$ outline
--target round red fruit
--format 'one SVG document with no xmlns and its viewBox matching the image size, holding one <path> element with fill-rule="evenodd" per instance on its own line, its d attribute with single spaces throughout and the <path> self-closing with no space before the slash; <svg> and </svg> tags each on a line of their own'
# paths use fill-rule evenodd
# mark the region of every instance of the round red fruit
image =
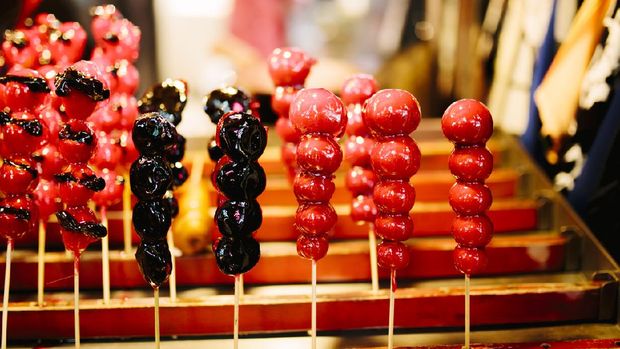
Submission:
<svg viewBox="0 0 620 349">
<path fill-rule="evenodd" d="M 400 242 L 390 241 L 383 241 L 377 246 L 377 251 L 378 263 L 380 267 L 388 269 L 401 270 L 405 268 L 409 264 L 410 258 L 409 249 L 404 244 Z"/>
<path fill-rule="evenodd" d="M 492 201 L 492 194 L 489 188 L 485 184 L 477 183 L 465 183 L 457 182 L 449 189 L 449 202 L 454 211 L 459 214 L 468 215 L 473 215 L 483 213 L 490 208 Z"/>
<path fill-rule="evenodd" d="M 390 180 L 407 180 L 417 172 L 420 166 L 421 153 L 417 145 L 412 139 L 407 136 L 402 136 L 383 141 L 377 142 L 373 148 L 371 154 L 371 158 L 372 166 L 375 172 L 380 178 Z"/>
<path fill-rule="evenodd" d="M 26 234 L 35 231 L 39 219 L 38 215 L 38 211 L 32 199 L 25 195 L 15 195 L 6 197 L 0 200 L 0 235 L 1 235 L 8 239 L 16 239 L 20 238 Z"/>
<path fill-rule="evenodd" d="M 455 241 L 460 245 L 466 247 L 476 247 L 481 248 L 487 245 L 491 241 L 493 232 L 493 224 L 486 214 L 471 216 L 456 216 L 452 223 L 452 231 Z"/>
<path fill-rule="evenodd" d="M 94 132 L 86 121 L 73 119 L 62 125 L 59 134 L 58 150 L 61 155 L 67 162 L 74 163 L 81 163 L 88 162 L 95 152 L 97 145 L 97 138 Z"/>
<path fill-rule="evenodd" d="M 38 173 L 33 161 L 26 157 L 12 157 L 10 158 L 5 158 L 1 167 L 0 168 L 0 191 L 6 195 L 30 193 L 36 186 L 38 181 Z"/>
<path fill-rule="evenodd" d="M 297 161 L 298 165 L 301 169 L 312 173 L 324 175 L 332 175 L 338 168 L 342 161 L 342 152 L 337 142 L 328 136 L 320 135 L 311 135 L 303 137 L 297 147 Z"/>
<path fill-rule="evenodd" d="M 325 89 L 319 88 L 313 88 L 309 89 L 303 89 L 297 93 L 291 105 L 289 113 L 289 118 L 298 131 L 303 134 L 314 133 L 321 133 L 339 137 L 343 135 L 347 124 L 347 112 L 342 102 L 337 96 Z"/>
<path fill-rule="evenodd" d="M 370 138 L 366 138 L 359 136 L 351 136 L 346 140 L 345 145 L 344 156 L 346 161 L 353 166 L 369 166 L 371 162 L 370 156 L 372 149 L 375 144 L 374 140 Z"/>
<path fill-rule="evenodd" d="M 377 214 L 377 210 L 373 200 L 372 196 L 359 195 L 352 200 L 351 207 L 351 217 L 353 221 L 358 222 L 374 222 L 375 218 Z"/>
<path fill-rule="evenodd" d="M 445 111 L 441 122 L 444 135 L 451 141 L 458 144 L 467 145 L 477 145 L 484 144 L 491 136 L 493 132 L 493 119 L 487 107 L 479 101 L 471 99 L 462 99 L 451 104 Z"/>
<path fill-rule="evenodd" d="M 335 226 L 337 219 L 337 215 L 333 207 L 328 204 L 304 204 L 297 208 L 295 219 L 295 225 L 302 233 L 313 236 L 327 233 Z"/>
<path fill-rule="evenodd" d="M 102 191 L 105 187 L 105 183 L 101 178 L 97 177 L 95 173 L 88 165 L 81 163 L 76 163 L 68 166 L 63 173 L 56 176 L 56 180 L 59 184 L 59 195 L 63 203 L 70 207 L 73 206 L 82 206 L 87 204 L 88 200 L 90 200 L 96 191 Z"/>
<path fill-rule="evenodd" d="M 322 202 L 328 202 L 331 198 L 335 190 L 335 185 L 331 178 L 332 177 L 316 176 L 305 173 L 299 173 L 295 178 L 293 190 L 298 201 L 303 202 L 311 202 L 315 203 Z"/>
<path fill-rule="evenodd" d="M 412 237 L 413 233 L 413 222 L 411 218 L 408 214 L 404 215 L 392 215 L 379 213 L 375 221 L 375 231 L 378 236 L 384 239 L 396 241 L 404 241 Z"/>
<path fill-rule="evenodd" d="M 328 237 L 324 234 L 317 236 L 307 236 L 302 234 L 298 237 L 296 246 L 297 246 L 297 254 L 303 258 L 317 261 L 323 258 L 327 253 L 329 246 Z"/>
<path fill-rule="evenodd" d="M 277 86 L 271 100 L 272 108 L 276 114 L 283 118 L 288 118 L 289 114 L 290 106 L 294 98 L 296 93 L 298 92 L 298 88 L 289 86 Z"/>
<path fill-rule="evenodd" d="M 47 131 L 42 122 L 36 118 L 34 114 L 26 111 L 11 113 L 10 117 L 0 116 L 4 119 L 0 121 L 0 130 L 3 138 L 2 143 L 8 153 L 15 154 L 28 155 L 42 146 L 46 139 Z"/>
<path fill-rule="evenodd" d="M 50 180 L 45 179 L 41 179 L 38 184 L 34 191 L 34 195 L 36 204 L 39 210 L 39 215 L 42 219 L 46 221 L 49 216 L 54 213 L 61 209 L 61 205 L 58 194 L 58 185 L 54 182 Z"/>
<path fill-rule="evenodd" d="M 468 275 L 472 275 L 477 274 L 484 270 L 488 262 L 488 259 L 484 249 L 473 248 L 463 247 L 458 247 L 454 249 L 453 255 L 454 263 L 457 270 L 464 274 Z"/>
<path fill-rule="evenodd" d="M 280 138 L 285 142 L 297 143 L 300 139 L 301 135 L 297 129 L 293 125 L 290 119 L 286 118 L 278 118 L 275 125 L 276 131 Z"/>
<path fill-rule="evenodd" d="M 373 195 L 374 201 L 379 211 L 393 213 L 409 214 L 415 202 L 416 194 L 414 187 L 407 182 L 397 181 L 385 181 L 377 184 L 374 188 Z"/>
<path fill-rule="evenodd" d="M 282 48 L 276 48 L 272 53 L 268 62 L 268 67 L 271 78 L 276 86 L 299 86 L 303 85 L 309 73 L 312 66 L 316 61 L 299 48 L 293 47 L 286 47 Z"/>
<path fill-rule="evenodd" d="M 289 168 L 295 168 L 297 163 L 297 146 L 295 143 L 291 143 L 287 142 L 287 143 L 283 144 L 281 148 L 281 158 L 284 164 Z"/>
<path fill-rule="evenodd" d="M 493 157 L 489 150 L 484 147 L 457 147 L 452 153 L 449 158 L 449 169 L 456 178 L 463 181 L 483 181 L 489 177 L 493 168 Z"/>
<path fill-rule="evenodd" d="M 355 196 L 365 194 L 371 194 L 376 183 L 376 177 L 374 173 L 371 169 L 356 166 L 349 170 L 345 179 L 345 185 L 351 192 Z"/>
<path fill-rule="evenodd" d="M 97 238 L 80 232 L 76 232 L 66 229 L 61 226 L 60 231 L 65 248 L 77 255 L 79 255 L 93 242 L 97 241 Z M 91 223 L 96 223 L 97 219 L 94 213 L 87 206 L 82 206 L 80 207 L 69 207 L 65 210 L 78 224 Z"/>
<path fill-rule="evenodd" d="M 97 137 L 97 147 L 94 155 L 91 160 L 93 165 L 100 169 L 115 169 L 122 159 L 123 151 L 118 142 L 104 132 L 100 132 Z"/>
<path fill-rule="evenodd" d="M 378 84 L 371 74 L 356 74 L 346 80 L 345 81 L 341 90 L 341 94 L 343 102 L 348 105 L 353 104 L 362 104 L 370 97 L 378 91 Z"/>
<path fill-rule="evenodd" d="M 96 205 L 100 207 L 109 207 L 121 201 L 123 192 L 124 185 L 124 181 L 122 176 L 117 175 L 116 171 L 104 169 L 96 174 L 105 180 L 105 188 L 99 192 L 95 192 L 92 198 Z"/>
<path fill-rule="evenodd" d="M 419 104 L 415 97 L 407 91 L 395 89 L 385 89 L 376 93 L 366 101 L 364 109 L 364 122 L 371 132 L 380 136 L 403 135 L 407 135 L 414 131 L 418 127 L 421 117 L 421 113 Z"/>
</svg>

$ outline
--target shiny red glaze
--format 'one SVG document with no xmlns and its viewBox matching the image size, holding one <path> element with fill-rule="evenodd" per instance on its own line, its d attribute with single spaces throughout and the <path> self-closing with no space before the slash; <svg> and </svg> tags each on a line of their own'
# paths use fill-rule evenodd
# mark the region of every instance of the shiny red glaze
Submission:
<svg viewBox="0 0 620 349">
<path fill-rule="evenodd" d="M 0 192 L 6 195 L 17 194 L 24 194 L 32 191 L 37 186 L 38 180 L 35 163 L 27 157 L 21 157 L 11 157 L 10 159 L 6 159 L 0 167 Z M 36 172 L 33 178 L 33 174 L 20 166 L 27 166 Z M 6 161 L 9 160 L 18 166 L 8 165 L 10 164 Z"/>
<path fill-rule="evenodd" d="M 278 118 L 275 125 L 276 132 L 284 142 L 295 143 L 299 142 L 301 137 L 301 133 L 294 127 L 290 119 L 286 118 Z"/>
<path fill-rule="evenodd" d="M 352 200 L 351 205 L 351 212 L 350 214 L 353 221 L 358 222 L 374 222 L 375 218 L 377 214 L 377 210 L 373 200 L 372 196 L 359 195 Z"/>
<path fill-rule="evenodd" d="M 359 136 L 351 136 L 345 141 L 344 150 L 344 157 L 347 162 L 352 166 L 370 166 L 371 162 L 370 154 L 376 142 L 371 138 L 367 138 Z"/>
<path fill-rule="evenodd" d="M 303 134 L 312 133 L 321 133 L 339 137 L 343 135 L 347 124 L 347 111 L 342 102 L 337 96 L 325 89 L 319 88 L 313 88 L 309 89 L 302 89 L 296 95 L 291 105 L 289 113 L 289 117 L 295 128 Z"/>
<path fill-rule="evenodd" d="M 66 160 L 58 153 L 57 149 L 54 145 L 50 144 L 43 145 L 43 147 L 36 151 L 39 172 L 42 178 L 50 179 L 53 178 L 54 174 L 60 173 L 64 167 L 68 164 Z"/>
<path fill-rule="evenodd" d="M 375 93 L 378 91 L 378 84 L 371 74 L 356 74 L 346 80 L 342 86 L 340 94 L 344 103 L 348 105 L 353 104 L 362 104 Z"/>
<path fill-rule="evenodd" d="M 76 255 L 80 255 L 89 245 L 98 240 L 87 235 L 66 230 L 61 227 L 60 231 L 65 249 L 66 249 L 72 252 Z M 79 223 L 93 222 L 97 222 L 97 219 L 94 213 L 86 206 L 80 206 L 78 207 L 69 207 L 65 210 Z"/>
<path fill-rule="evenodd" d="M 53 62 L 64 64 L 69 64 L 78 60 L 81 58 L 86 44 L 87 36 L 85 31 L 78 22 L 65 22 L 60 24 L 58 31 L 52 35 L 48 46 L 51 52 Z"/>
<path fill-rule="evenodd" d="M 136 98 L 132 95 L 124 94 L 117 94 L 112 96 L 111 105 L 112 110 L 120 113 L 120 128 L 127 130 L 131 130 L 139 114 Z"/>
<path fill-rule="evenodd" d="M 111 83 L 115 86 L 110 86 L 110 90 L 117 94 L 121 94 L 132 95 L 136 92 L 139 82 L 139 73 L 137 69 L 134 65 L 130 63 L 126 60 L 116 61 L 116 66 L 112 67 L 108 67 L 107 69 L 115 69 L 110 74 L 112 82 Z"/>
<path fill-rule="evenodd" d="M 101 131 L 109 133 L 115 130 L 120 129 L 121 117 L 120 113 L 114 111 L 110 108 L 111 102 L 105 107 L 100 108 L 95 111 L 91 115 L 88 120 L 93 126 L 94 130 Z"/>
<path fill-rule="evenodd" d="M 465 215 L 471 215 L 483 213 L 484 211 L 488 210 L 492 203 L 492 194 L 490 189 L 485 184 L 477 183 L 469 183 L 457 182 L 449 189 L 449 202 L 453 210 L 457 213 Z"/>
<path fill-rule="evenodd" d="M 86 94 L 76 89 L 72 89 L 68 96 L 59 97 L 64 108 L 66 115 L 70 118 L 85 120 L 91 115 L 97 106 L 98 102 L 94 101 Z M 82 60 L 74 63 L 71 67 L 88 78 L 92 78 L 102 82 L 105 88 L 107 88 L 107 81 L 98 67 L 94 62 Z"/>
<path fill-rule="evenodd" d="M 281 148 L 281 158 L 286 167 L 294 170 L 297 166 L 297 145 L 294 143 L 284 143 Z"/>
<path fill-rule="evenodd" d="M 214 188 L 218 188 L 216 179 L 219 172 L 222 167 L 230 163 L 232 163 L 232 161 L 227 155 L 223 155 L 216 163 L 214 167 L 213 171 L 211 174 L 211 182 Z"/>
<path fill-rule="evenodd" d="M 414 187 L 407 182 L 397 181 L 384 181 L 379 183 L 374 187 L 373 196 L 375 204 L 380 212 L 408 214 L 415 202 L 416 194 Z"/>
<path fill-rule="evenodd" d="M 493 132 L 493 119 L 487 107 L 479 101 L 471 99 L 462 99 L 451 104 L 445 111 L 441 121 L 443 133 L 450 141 L 459 144 L 470 145 L 484 144 L 491 136 Z"/>
<path fill-rule="evenodd" d="M 364 168 L 357 166 L 349 170 L 345 179 L 345 184 L 348 190 L 355 196 L 365 194 L 371 194 L 375 185 L 377 181 L 376 176 L 372 170 L 368 168 Z"/>
<path fill-rule="evenodd" d="M 6 156 L 9 154 L 29 155 L 44 144 L 48 133 L 42 122 L 42 134 L 37 136 L 29 133 L 20 125 L 14 123 L 10 123 L 5 125 L 0 125 L 0 133 L 2 136 L 2 144 L 4 148 L 3 155 Z M 15 120 L 32 121 L 38 120 L 35 115 L 27 111 L 19 111 L 21 112 L 11 113 L 11 118 Z"/>
<path fill-rule="evenodd" d="M 40 107 L 44 103 L 47 93 L 45 92 L 34 92 L 25 84 L 14 81 L 5 82 L 5 86 L 2 90 L 3 94 L 2 98 L 7 106 L 10 108 L 11 112 L 16 112 L 24 110 L 33 110 Z M 16 66 L 8 71 L 7 76 L 13 76 L 33 78 L 44 78 L 38 71 L 20 67 L 22 66 Z"/>
<path fill-rule="evenodd" d="M 8 66 L 10 67 L 19 65 L 20 66 L 28 68 L 34 68 L 38 63 L 38 56 L 37 47 L 40 47 L 41 43 L 40 38 L 36 35 L 36 31 L 24 29 L 11 31 L 11 35 L 23 35 L 25 39 L 24 40 L 25 45 L 21 46 L 16 45 L 10 40 L 4 40 L 2 43 L 2 52 Z"/>
<path fill-rule="evenodd" d="M 29 220 L 17 219 L 16 216 L 4 213 L 0 213 L 0 235 L 1 235 L 8 239 L 17 239 L 30 232 L 34 232 L 37 226 L 39 219 L 37 210 L 33 200 L 26 195 L 17 195 L 13 196 L 8 196 L 0 200 L 0 206 L 5 207 L 9 207 L 26 210 L 30 212 Z"/>
<path fill-rule="evenodd" d="M 382 213 L 380 210 L 375 220 L 375 233 L 380 237 L 387 240 L 398 241 L 404 241 L 412 237 L 414 225 L 410 215 L 393 215 Z M 375 199 L 375 205 L 376 203 L 376 197 Z"/>
<path fill-rule="evenodd" d="M 268 69 L 274 85 L 279 86 L 298 86 L 303 85 L 309 73 L 311 68 L 316 62 L 313 58 L 300 49 L 295 47 L 275 48 L 268 60 Z"/>
<path fill-rule="evenodd" d="M 38 207 L 39 215 L 42 220 L 46 221 L 49 216 L 62 208 L 58 193 L 58 185 L 54 181 L 46 179 L 41 179 L 38 184 L 33 193 L 34 195 L 36 206 Z"/>
<path fill-rule="evenodd" d="M 75 132 L 87 132 L 93 135 L 93 139 L 90 144 L 82 143 L 69 139 L 59 139 L 57 147 L 60 154 L 68 163 L 83 163 L 88 162 L 94 154 L 97 147 L 98 140 L 94 132 L 88 123 L 82 120 L 78 120 L 72 119 L 64 124 L 67 125 Z"/>
<path fill-rule="evenodd" d="M 122 18 L 121 14 L 114 5 L 109 4 L 107 5 L 103 5 L 97 6 L 93 8 L 91 26 L 91 31 L 94 38 L 96 44 L 100 46 L 105 35 L 109 30 L 112 23 L 117 20 Z"/>
<path fill-rule="evenodd" d="M 457 270 L 464 274 L 468 275 L 472 275 L 477 274 L 484 270 L 488 262 L 488 258 L 484 249 L 473 248 L 463 247 L 458 247 L 454 249 L 453 255 L 454 263 Z"/>
<path fill-rule="evenodd" d="M 493 157 L 489 150 L 484 147 L 459 147 L 453 151 L 449 158 L 449 169 L 456 178 L 463 181 L 483 181 L 489 177 L 493 168 Z"/>
<path fill-rule="evenodd" d="M 118 141 L 109 136 L 104 132 L 99 132 L 97 136 L 97 146 L 94 155 L 91 159 L 92 164 L 99 169 L 115 169 L 122 159 L 123 151 Z"/>
<path fill-rule="evenodd" d="M 69 173 L 75 177 L 78 181 L 60 182 L 59 185 L 59 196 L 64 204 L 70 207 L 73 206 L 82 206 L 87 204 L 88 200 L 90 200 L 94 194 L 94 192 L 78 182 L 83 177 L 95 175 L 95 172 L 87 165 L 83 163 L 77 163 L 71 164 L 62 172 L 64 173 Z"/>
<path fill-rule="evenodd" d="M 418 127 L 421 117 L 421 113 L 419 104 L 416 98 L 410 93 L 404 90 L 392 89 L 386 89 L 378 92 L 366 101 L 364 108 L 365 111 L 363 115 L 365 123 L 372 133 L 379 136 L 402 135 L 407 135 L 414 131 Z"/>
<path fill-rule="evenodd" d="M 47 104 L 39 111 L 38 118 L 44 123 L 44 128 L 48 130 L 48 136 L 46 140 L 46 144 L 47 143 L 57 144 L 58 138 L 58 133 L 60 129 L 62 122 L 62 117 L 59 112 L 55 109 L 51 107 L 49 103 L 45 103 Z"/>
<path fill-rule="evenodd" d="M 491 241 L 493 232 L 493 224 L 486 214 L 480 214 L 482 215 L 470 216 L 462 216 L 458 215 L 452 222 L 452 233 L 456 242 L 460 245 L 466 247 L 476 247 L 481 248 L 487 245 Z"/>
<path fill-rule="evenodd" d="M 47 65 L 41 66 L 37 68 L 37 71 L 47 80 L 48 86 L 49 87 L 51 91 L 53 91 L 55 86 L 54 85 L 55 79 L 58 74 L 58 72 L 62 70 L 61 68 L 60 70 L 61 65 L 55 65 L 49 64 Z M 48 93 L 47 98 L 48 98 L 52 95 Z"/>
<path fill-rule="evenodd" d="M 409 264 L 410 258 L 409 249 L 404 244 L 400 242 L 388 241 L 382 241 L 377 248 L 377 257 L 378 265 L 383 268 L 399 270 L 405 268 Z"/>
<path fill-rule="evenodd" d="M 334 209 L 331 205 L 323 203 L 324 204 L 304 204 L 298 207 L 295 217 L 295 225 L 299 231 L 304 234 L 313 236 L 321 234 L 327 233 L 335 226 L 337 219 L 337 215 Z"/>
<path fill-rule="evenodd" d="M 347 120 L 347 124 L 346 128 L 345 133 L 350 136 L 370 136 L 370 131 L 366 126 L 363 119 L 362 110 L 363 106 L 359 105 L 348 106 Z"/>
<path fill-rule="evenodd" d="M 327 175 L 332 175 L 338 168 L 342 161 L 342 152 L 338 143 L 329 136 L 319 135 L 310 135 L 302 138 L 297 147 L 297 162 L 300 169 L 316 174 Z"/>
<path fill-rule="evenodd" d="M 327 253 L 329 246 L 327 235 L 323 234 L 318 236 L 307 236 L 302 234 L 298 237 L 296 245 L 298 255 L 303 258 L 317 261 L 323 258 Z"/>
<path fill-rule="evenodd" d="M 103 48 L 104 54 L 113 61 L 125 59 L 131 62 L 133 62 L 137 60 L 139 56 L 139 48 L 141 36 L 141 30 L 127 19 L 119 19 L 112 22 L 109 27 L 102 40 L 98 42 L 99 46 Z M 110 40 L 105 37 L 115 36 L 118 40 Z"/>
<path fill-rule="evenodd" d="M 272 97 L 271 104 L 272 102 L 272 108 L 277 115 L 282 118 L 288 118 L 290 106 L 296 94 L 299 90 L 299 87 L 287 86 L 277 86 Z"/>
<path fill-rule="evenodd" d="M 116 173 L 116 172 L 112 170 L 105 169 L 97 172 L 97 176 L 101 177 L 105 180 L 106 184 L 105 189 L 99 192 L 95 192 L 92 199 L 98 207 L 109 207 L 118 203 L 122 200 L 122 196 L 123 192 L 124 184 L 123 178 Z"/>
<path fill-rule="evenodd" d="M 316 176 L 306 173 L 298 173 L 294 182 L 293 190 L 296 197 L 299 202 L 328 202 L 331 198 L 335 190 L 335 185 L 331 177 L 320 176 Z"/>
<path fill-rule="evenodd" d="M 417 172 L 420 166 L 421 153 L 416 143 L 409 136 L 400 136 L 377 142 L 373 148 L 371 154 L 371 160 L 373 169 L 378 176 L 383 179 L 398 179 L 407 180 Z"/>
</svg>

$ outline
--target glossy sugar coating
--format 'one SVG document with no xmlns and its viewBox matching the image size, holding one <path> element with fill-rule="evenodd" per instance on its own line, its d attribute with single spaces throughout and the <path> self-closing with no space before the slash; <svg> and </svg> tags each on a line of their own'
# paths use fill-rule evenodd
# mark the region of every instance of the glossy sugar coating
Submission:
<svg viewBox="0 0 620 349">
<path fill-rule="evenodd" d="M 311 68 L 317 61 L 311 57 L 301 49 L 294 47 L 275 48 L 268 60 L 268 69 L 273 82 L 277 86 L 302 86 L 309 74 Z"/>
<path fill-rule="evenodd" d="M 204 103 L 203 110 L 214 124 L 217 124 L 221 117 L 225 114 L 231 112 L 250 112 L 250 107 L 251 99 L 244 91 L 232 86 L 217 89 L 210 92 L 204 99 Z"/>
<path fill-rule="evenodd" d="M 455 144 L 455 148 L 449 159 L 449 167 L 457 181 L 451 188 L 449 192 L 449 203 L 457 215 L 452 224 L 452 232 L 457 245 L 453 255 L 455 266 L 459 271 L 467 275 L 471 275 L 481 272 L 487 264 L 487 258 L 484 248 L 490 242 L 493 232 L 493 225 L 486 213 L 492 202 L 492 194 L 490 190 L 484 183 L 485 179 L 490 175 L 493 167 L 493 159 L 491 154 L 485 147 L 486 141 L 491 137 L 493 130 L 493 120 L 487 108 L 480 102 L 470 99 L 465 99 L 453 103 L 446 110 L 442 118 L 442 129 L 445 136 Z"/>
<path fill-rule="evenodd" d="M 218 268 L 224 273 L 230 275 L 237 275 L 249 271 L 258 261 L 260 257 L 260 248 L 258 243 L 253 237 L 254 232 L 258 230 L 262 223 L 262 211 L 256 199 L 264 190 L 266 185 L 266 177 L 264 171 L 257 161 L 266 148 L 267 136 L 266 130 L 257 117 L 243 112 L 229 112 L 221 117 L 218 121 L 216 133 L 216 139 L 217 145 L 224 155 L 219 159 L 213 174 L 214 181 L 219 192 L 221 200 L 215 214 L 215 220 L 222 237 L 215 241 L 213 245 Z"/>
<path fill-rule="evenodd" d="M 104 180 L 105 184 L 105 188 L 101 191 L 95 192 L 92 199 L 98 207 L 110 207 L 122 201 L 123 187 L 124 189 L 125 182 L 124 178 L 115 171 L 104 167 L 103 170 L 96 171 L 96 175 Z"/>
<path fill-rule="evenodd" d="M 299 170 L 294 182 L 294 191 L 299 204 L 295 217 L 295 226 L 300 234 L 297 241 L 297 252 L 301 257 L 318 261 L 326 255 L 328 248 L 328 234 L 336 223 L 337 215 L 329 201 L 334 190 L 333 179 L 333 174 L 338 168 L 342 160 L 342 152 L 335 138 L 344 133 L 347 122 L 346 110 L 340 99 L 327 90 L 321 89 L 303 89 L 297 93 L 292 103 L 289 116 L 291 121 L 302 136 L 297 148 L 296 154 Z"/>
<path fill-rule="evenodd" d="M 345 132 L 349 138 L 345 141 L 344 158 L 351 166 L 345 180 L 345 185 L 352 195 L 351 207 L 351 218 L 357 222 L 370 222 L 374 221 L 377 211 L 376 207 L 372 198 L 372 194 L 377 178 L 371 167 L 371 151 L 375 144 L 363 119 L 363 106 L 367 99 L 376 93 L 378 89 L 378 84 L 372 76 L 367 74 L 357 74 L 345 80 L 341 89 L 341 96 L 348 109 L 348 120 Z"/>
<path fill-rule="evenodd" d="M 376 93 L 366 101 L 363 116 L 364 123 L 376 141 L 370 155 L 372 168 L 378 179 L 373 191 L 373 198 L 378 212 L 374 221 L 376 234 L 383 239 L 378 248 L 378 262 L 381 267 L 397 270 L 404 268 L 408 265 L 410 259 L 408 247 L 402 243 L 412 237 L 414 225 L 409 213 L 415 202 L 415 190 L 409 183 L 410 179 L 419 169 L 421 155 L 416 143 L 409 135 L 419 125 L 421 114 L 419 105 L 414 96 L 405 90 L 386 89 Z"/>
<path fill-rule="evenodd" d="M 171 115 L 171 119 L 167 120 L 176 126 L 181 120 L 181 116 L 187 102 L 188 87 L 186 82 L 182 80 L 167 79 L 162 82 L 151 86 L 138 101 L 138 108 L 141 114 L 152 112 L 164 112 Z"/>
<path fill-rule="evenodd" d="M 68 118 L 84 120 L 88 118 L 93 112 L 97 106 L 97 103 L 109 98 L 110 92 L 107 86 L 107 82 L 103 74 L 95 63 L 88 61 L 80 61 L 65 69 L 62 73 L 56 77 L 55 86 L 56 95 L 58 95 Z"/>
</svg>

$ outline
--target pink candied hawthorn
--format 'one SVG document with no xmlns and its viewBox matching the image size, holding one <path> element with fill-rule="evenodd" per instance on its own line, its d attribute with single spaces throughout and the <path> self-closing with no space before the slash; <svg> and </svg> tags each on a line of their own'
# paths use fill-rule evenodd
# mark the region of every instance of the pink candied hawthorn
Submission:
<svg viewBox="0 0 620 349">
<path fill-rule="evenodd" d="M 43 105 L 50 90 L 45 79 L 38 71 L 17 66 L 15 66 L 8 71 L 7 75 L 0 77 L 0 84 L 5 86 L 0 90 L 3 94 L 0 97 L 9 108 L 13 112 L 28 110 L 33 111 Z"/>
<path fill-rule="evenodd" d="M 317 61 L 300 49 L 293 47 L 285 47 L 283 48 L 276 48 L 272 53 L 268 61 L 268 69 L 273 81 L 276 86 L 299 86 L 303 85 L 309 73 L 311 68 Z"/>
<path fill-rule="evenodd" d="M 420 122 L 421 116 L 421 112 L 419 104 L 416 98 L 410 93 L 406 91 L 397 89 L 386 89 L 378 92 L 368 99 L 365 104 L 365 111 L 364 122 L 374 135 L 380 137 L 384 136 L 407 135 L 416 130 Z"/>
<path fill-rule="evenodd" d="M 358 74 L 349 78 L 345 81 L 341 90 L 341 96 L 342 100 L 346 105 L 357 104 L 363 104 L 364 102 L 378 91 L 378 84 L 371 74 Z"/>
<path fill-rule="evenodd" d="M 330 135 L 334 137 L 339 137 L 343 135 L 347 124 L 347 116 L 346 109 L 341 100 L 332 93 L 322 88 L 312 88 L 310 89 L 303 89 L 298 92 L 290 107 L 289 118 L 299 132 L 303 134 L 312 133 L 321 133 Z"/>
<path fill-rule="evenodd" d="M 462 99 L 451 104 L 446 110 L 442 118 L 442 128 L 445 135 L 451 142 L 463 145 L 481 145 L 488 141 L 492 134 L 493 130 L 493 119 L 487 107 L 482 103 L 473 99 Z"/>
</svg>

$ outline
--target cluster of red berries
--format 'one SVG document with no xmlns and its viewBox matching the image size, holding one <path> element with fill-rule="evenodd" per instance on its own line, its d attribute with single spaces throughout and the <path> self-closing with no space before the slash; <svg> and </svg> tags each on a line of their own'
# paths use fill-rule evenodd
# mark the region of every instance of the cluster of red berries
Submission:
<svg viewBox="0 0 620 349">
<path fill-rule="evenodd" d="M 468 275 L 478 273 L 483 270 L 487 262 L 487 258 L 484 248 L 490 242 L 493 232 L 493 225 L 486 213 L 492 203 L 492 192 L 484 183 L 491 173 L 493 166 L 493 156 L 485 146 L 493 131 L 493 122 L 490 112 L 482 103 L 472 99 L 465 99 L 455 102 L 447 108 L 442 118 L 442 129 L 445 136 L 455 144 L 455 148 L 449 159 L 449 166 L 450 170 L 457 180 L 449 192 L 449 202 L 456 214 L 452 227 L 452 233 L 458 245 L 454 252 L 454 262 L 457 269 L 461 272 Z"/>
</svg>

